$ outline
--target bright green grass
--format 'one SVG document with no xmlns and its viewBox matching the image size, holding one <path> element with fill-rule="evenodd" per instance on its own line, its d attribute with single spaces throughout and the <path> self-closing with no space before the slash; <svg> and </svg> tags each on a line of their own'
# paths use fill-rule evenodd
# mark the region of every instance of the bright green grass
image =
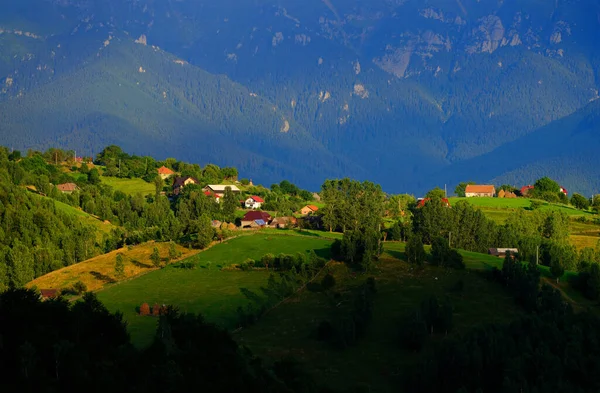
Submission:
<svg viewBox="0 0 600 393">
<path fill-rule="evenodd" d="M 449 198 L 450 204 L 453 205 L 460 201 L 467 201 L 472 205 L 478 207 L 508 208 L 520 208 L 529 207 L 531 203 L 530 199 L 526 198 L 502 198 L 480 197 L 467 198 L 461 197 L 453 197 Z"/>
<path fill-rule="evenodd" d="M 304 291 L 263 317 L 256 325 L 243 330 L 234 336 L 241 344 L 247 346 L 258 355 L 268 360 L 276 360 L 290 355 L 301 361 L 318 383 L 344 391 L 358 385 L 369 386 L 368 392 L 395 392 L 394 383 L 398 371 L 414 363 L 420 355 L 402 350 L 398 341 L 401 318 L 416 309 L 424 299 L 435 296 L 442 300 L 447 298 L 453 303 L 455 330 L 449 337 L 462 333 L 476 325 L 493 322 L 507 322 L 514 319 L 520 312 L 511 296 L 498 285 L 492 284 L 476 273 L 468 271 L 459 271 L 428 266 L 421 270 L 414 269 L 402 260 L 404 245 L 399 243 L 386 243 L 386 251 L 373 273 L 377 286 L 373 317 L 366 336 L 355 345 L 342 351 L 334 350 L 326 343 L 318 341 L 313 337 L 320 322 L 331 318 L 332 311 L 340 301 L 322 294 Z M 342 263 L 330 267 L 336 279 L 336 290 L 341 292 L 363 281 L 367 276 L 351 274 Z M 431 339 L 425 352 L 444 339 L 444 334 Z M 460 279 L 464 284 L 463 292 L 453 290 Z"/>
<path fill-rule="evenodd" d="M 138 316 L 135 309 L 146 301 L 151 307 L 154 303 L 178 306 L 182 312 L 202 313 L 209 320 L 227 328 L 234 328 L 236 308 L 248 302 L 240 292 L 241 287 L 256 290 L 267 283 L 268 272 L 262 271 L 244 272 L 218 269 L 226 266 L 243 262 L 247 258 L 257 259 L 268 253 L 286 253 L 290 254 L 312 250 L 324 257 L 329 258 L 331 240 L 310 237 L 267 235 L 259 234 L 239 237 L 218 245 L 185 260 L 196 264 L 196 269 L 190 270 L 179 269 L 171 265 L 163 269 L 149 273 L 136 279 L 120 283 L 98 292 L 98 297 L 110 311 L 123 311 L 133 343 L 141 348 L 151 342 L 156 326 L 156 318 Z"/>
<path fill-rule="evenodd" d="M 298 236 L 303 236 L 316 237 L 330 239 L 342 239 L 343 234 L 338 232 L 332 232 L 316 230 L 304 229 L 282 229 L 266 228 L 261 230 L 261 233 L 267 233 L 283 235 Z"/>
<path fill-rule="evenodd" d="M 101 182 L 110 186 L 114 189 L 130 195 L 134 195 L 139 193 L 143 195 L 152 194 L 155 192 L 155 188 L 154 184 L 148 183 L 142 179 L 136 178 L 131 179 L 101 176 Z"/>
</svg>

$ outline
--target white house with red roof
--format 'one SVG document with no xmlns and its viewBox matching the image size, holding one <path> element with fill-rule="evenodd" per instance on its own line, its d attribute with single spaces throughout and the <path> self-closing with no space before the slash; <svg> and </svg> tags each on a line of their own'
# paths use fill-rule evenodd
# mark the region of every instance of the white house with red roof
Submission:
<svg viewBox="0 0 600 393">
<path fill-rule="evenodd" d="M 244 204 L 247 209 L 260 209 L 263 203 L 264 203 L 264 199 L 258 196 L 250 196 L 250 197 L 246 199 Z"/>
</svg>

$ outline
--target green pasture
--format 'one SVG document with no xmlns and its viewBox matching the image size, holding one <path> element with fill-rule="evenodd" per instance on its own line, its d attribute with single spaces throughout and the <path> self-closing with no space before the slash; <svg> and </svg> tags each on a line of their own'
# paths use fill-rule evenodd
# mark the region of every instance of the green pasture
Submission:
<svg viewBox="0 0 600 393">
<path fill-rule="evenodd" d="M 194 263 L 196 269 L 183 269 L 170 265 L 160 270 L 154 271 L 133 280 L 120 283 L 98 292 L 98 297 L 110 311 L 122 311 L 134 344 L 141 347 L 150 344 L 156 328 L 156 318 L 138 315 L 137 308 L 145 302 L 151 306 L 156 303 L 178 306 L 182 312 L 201 313 L 209 320 L 227 328 L 233 328 L 236 321 L 236 309 L 248 302 L 240 292 L 240 288 L 257 290 L 266 284 L 269 273 L 261 270 L 245 272 L 234 270 L 221 270 L 222 267 L 240 263 L 249 258 L 257 259 L 268 253 L 284 253 L 291 254 L 313 250 L 320 256 L 329 258 L 331 240 L 312 237 L 296 236 L 285 236 L 259 233 L 255 235 L 237 237 L 182 261 Z"/>
<path fill-rule="evenodd" d="M 413 364 L 419 355 L 400 349 L 399 336 L 403 318 L 418 308 L 421 302 L 431 296 L 437 296 L 439 300 L 450 299 L 454 309 L 454 330 L 447 338 L 444 334 L 436 336 L 429 342 L 429 349 L 440 341 L 450 338 L 477 325 L 492 322 L 507 322 L 515 318 L 520 312 L 513 299 L 501 286 L 493 284 L 475 272 L 467 270 L 461 271 L 428 266 L 423 269 L 416 269 L 404 262 L 404 243 L 386 243 L 383 256 L 372 274 L 376 280 L 377 289 L 373 318 L 366 336 L 355 345 L 343 350 L 335 350 L 327 343 L 316 340 L 315 335 L 320 322 L 330 319 L 341 300 L 332 294 L 304 291 L 263 317 L 257 324 L 241 331 L 234 336 L 242 345 L 246 345 L 256 354 L 268 360 L 277 360 L 291 355 L 302 363 L 320 384 L 342 390 L 357 386 L 365 386 L 364 392 L 394 392 L 393 383 L 398 370 Z M 336 279 L 335 291 L 342 293 L 362 282 L 368 275 L 354 274 L 342 264 L 333 264 L 330 269 Z M 461 281 L 463 286 L 462 292 L 456 289 Z"/>
<path fill-rule="evenodd" d="M 105 184 L 110 186 L 114 189 L 130 195 L 140 194 L 144 195 L 150 194 L 154 194 L 155 190 L 154 184 L 146 182 L 142 179 L 138 178 L 129 179 L 127 178 L 123 178 L 109 177 L 101 176 L 101 181 Z"/>
</svg>

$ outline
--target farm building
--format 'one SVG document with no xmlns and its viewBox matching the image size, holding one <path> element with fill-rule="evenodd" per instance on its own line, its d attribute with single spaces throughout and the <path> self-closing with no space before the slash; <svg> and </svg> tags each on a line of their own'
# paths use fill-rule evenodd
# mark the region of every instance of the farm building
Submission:
<svg viewBox="0 0 600 393">
<path fill-rule="evenodd" d="M 202 191 L 209 191 L 213 193 L 222 194 L 224 194 L 227 187 L 231 187 L 230 188 L 233 193 L 240 193 L 241 191 L 237 186 L 233 185 L 208 185 L 202 189 L 204 190 Z"/>
<path fill-rule="evenodd" d="M 300 214 L 305 215 L 311 214 L 316 212 L 317 210 L 318 212 L 318 207 L 314 205 L 307 205 L 300 210 Z"/>
<path fill-rule="evenodd" d="M 270 225 L 275 228 L 279 228 L 281 229 L 296 225 L 298 220 L 294 217 L 277 217 L 272 220 Z"/>
<path fill-rule="evenodd" d="M 157 171 L 159 176 L 164 180 L 175 174 L 175 172 L 168 168 L 164 166 L 163 166 L 157 169 Z"/>
<path fill-rule="evenodd" d="M 465 197 L 494 197 L 496 194 L 495 187 L 492 185 L 467 185 L 465 191 Z"/>
<path fill-rule="evenodd" d="M 246 199 L 244 204 L 247 209 L 260 209 L 265 200 L 260 197 L 256 196 L 251 196 L 247 199 Z"/>
<path fill-rule="evenodd" d="M 70 194 L 73 192 L 78 190 L 80 188 L 74 183 L 63 183 L 65 184 L 61 184 L 57 185 L 57 189 L 63 193 Z"/>
<path fill-rule="evenodd" d="M 516 248 L 491 248 L 488 250 L 488 254 L 491 255 L 496 256 L 500 258 L 505 258 L 507 253 L 511 252 L 511 256 L 512 255 L 518 254 L 518 249 Z"/>
<path fill-rule="evenodd" d="M 40 298 L 41 296 L 42 300 L 47 299 L 58 297 L 59 293 L 57 289 L 41 289 L 40 292 Z"/>
<path fill-rule="evenodd" d="M 241 225 L 244 229 L 244 227 L 252 227 L 255 223 L 256 220 L 262 220 L 266 224 L 271 221 L 271 216 L 267 212 L 259 211 L 248 211 L 241 220 Z"/>
</svg>

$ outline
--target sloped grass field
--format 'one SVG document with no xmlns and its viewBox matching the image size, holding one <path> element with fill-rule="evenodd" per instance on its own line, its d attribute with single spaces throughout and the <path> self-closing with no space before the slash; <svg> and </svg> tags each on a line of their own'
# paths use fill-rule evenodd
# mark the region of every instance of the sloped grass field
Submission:
<svg viewBox="0 0 600 393">
<path fill-rule="evenodd" d="M 168 254 L 169 244 L 150 242 L 129 248 L 122 248 L 52 272 L 34 280 L 26 286 L 31 287 L 35 286 L 40 289 L 62 289 L 70 287 L 78 281 L 83 282 L 89 291 L 97 290 L 108 284 L 113 284 L 121 280 L 125 280 L 156 269 L 152 264 L 150 257 L 155 246 L 159 249 L 160 257 L 166 258 Z M 115 269 L 116 257 L 118 253 L 122 253 L 124 258 L 124 278 L 115 277 Z M 177 250 L 182 253 L 182 259 L 197 252 L 183 247 L 177 246 Z"/>
<path fill-rule="evenodd" d="M 139 193 L 144 196 L 148 194 L 154 194 L 155 190 L 154 184 L 146 182 L 142 179 L 136 178 L 131 179 L 123 178 L 109 177 L 101 176 L 101 181 L 105 184 L 110 186 L 114 189 L 122 192 L 129 195 L 134 195 Z"/>
<path fill-rule="evenodd" d="M 376 280 L 377 292 L 375 298 L 373 319 L 367 330 L 367 335 L 355 345 L 344 350 L 333 349 L 328 343 L 319 341 L 315 338 L 317 329 L 321 321 L 330 319 L 332 310 L 340 300 L 331 294 L 303 291 L 265 316 L 255 325 L 242 330 L 234 336 L 240 344 L 248 346 L 252 351 L 268 360 L 277 360 L 290 355 L 299 360 L 317 380 L 321 384 L 343 390 L 362 385 L 368 392 L 395 392 L 394 382 L 400 377 L 399 369 L 409 370 L 408 366 L 414 363 L 420 355 L 403 349 L 400 343 L 401 319 L 419 307 L 420 303 L 431 296 L 436 296 L 441 302 L 448 298 L 453 306 L 454 331 L 448 335 L 434 335 L 423 352 L 437 343 L 482 323 L 511 321 L 520 313 L 512 297 L 497 284 L 487 280 L 477 273 L 469 270 L 459 271 L 427 266 L 421 270 L 415 269 L 404 261 L 404 243 L 386 243 L 386 251 L 373 274 Z M 330 265 L 337 282 L 334 291 L 344 292 L 364 281 L 368 275 L 353 274 L 341 262 Z M 470 263 L 477 264 L 480 257 L 490 263 L 489 256 L 478 254 L 469 256 Z M 463 290 L 456 289 L 461 281 Z"/>
<path fill-rule="evenodd" d="M 199 313 L 205 316 L 208 320 L 228 329 L 235 327 L 236 319 L 236 309 L 249 301 L 240 293 L 240 288 L 245 288 L 255 291 L 266 284 L 270 272 L 259 270 L 244 272 L 236 270 L 222 270 L 222 268 L 243 262 L 247 258 L 258 259 L 268 253 L 276 254 L 280 253 L 293 254 L 313 250 L 319 255 L 326 258 L 330 257 L 331 240 L 312 237 L 275 235 L 258 233 L 253 235 L 237 237 L 181 261 L 194 264 L 194 269 L 184 269 L 175 264 L 142 276 L 136 279 L 111 286 L 99 292 L 98 297 L 110 311 L 121 311 L 126 319 L 133 343 L 140 347 L 150 344 L 156 329 L 157 318 L 138 315 L 137 308 L 145 302 L 151 306 L 156 303 L 177 306 L 183 312 Z"/>
</svg>

